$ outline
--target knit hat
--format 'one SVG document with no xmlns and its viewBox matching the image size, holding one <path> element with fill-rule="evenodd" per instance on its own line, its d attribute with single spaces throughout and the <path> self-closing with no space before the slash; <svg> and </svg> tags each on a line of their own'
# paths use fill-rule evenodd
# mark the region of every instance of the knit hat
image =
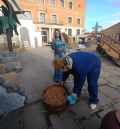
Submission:
<svg viewBox="0 0 120 129">
<path fill-rule="evenodd" d="M 61 70 L 64 69 L 65 66 L 67 66 L 67 63 L 65 58 L 55 58 L 53 61 L 53 65 L 55 69 Z"/>
<path fill-rule="evenodd" d="M 66 56 L 65 59 L 67 63 L 67 67 L 70 69 L 72 69 L 73 62 L 71 58 L 72 57 Z"/>
<path fill-rule="evenodd" d="M 72 69 L 73 62 L 71 58 L 72 57 L 67 56 L 64 58 L 55 58 L 53 61 L 53 65 L 55 69 L 61 70 L 65 68 L 66 67 L 70 69 Z"/>
</svg>

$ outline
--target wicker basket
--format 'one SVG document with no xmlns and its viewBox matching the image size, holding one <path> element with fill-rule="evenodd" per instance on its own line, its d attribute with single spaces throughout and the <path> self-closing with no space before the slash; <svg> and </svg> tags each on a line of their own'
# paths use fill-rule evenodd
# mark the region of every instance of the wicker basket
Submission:
<svg viewBox="0 0 120 129">
<path fill-rule="evenodd" d="M 43 92 L 42 97 L 43 103 L 44 103 L 46 108 L 50 111 L 56 113 L 62 112 L 66 110 L 68 106 L 67 93 L 67 89 L 64 87 L 60 85 L 56 85 L 55 84 L 48 86 Z M 58 86 L 60 90 L 60 88 L 64 91 L 65 95 L 64 97 L 65 97 L 63 101 L 54 103 L 47 101 L 44 96 L 47 91 L 51 89 L 49 88 L 55 87 L 58 88 Z"/>
</svg>

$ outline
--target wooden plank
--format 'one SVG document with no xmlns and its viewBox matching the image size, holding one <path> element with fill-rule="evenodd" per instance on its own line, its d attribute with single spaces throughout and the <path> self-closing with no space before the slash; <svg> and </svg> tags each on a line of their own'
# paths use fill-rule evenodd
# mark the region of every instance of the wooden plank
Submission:
<svg viewBox="0 0 120 129">
<path fill-rule="evenodd" d="M 45 111 L 43 107 L 42 108 L 42 103 L 37 103 L 35 104 L 30 106 L 26 108 L 25 107 L 23 114 L 24 112 L 24 119 L 23 117 L 24 121 L 24 129 L 47 129 L 48 128 L 47 121 L 45 117 L 45 112 L 43 111 Z"/>
<path fill-rule="evenodd" d="M 115 58 L 112 58 L 119 67 L 120 65 L 120 60 L 116 60 Z"/>
<path fill-rule="evenodd" d="M 120 66 L 120 61 L 115 61 L 118 66 Z"/>
<path fill-rule="evenodd" d="M 110 51 L 106 51 L 107 54 L 113 58 L 118 59 L 119 59 L 119 55 L 116 53 Z"/>
<path fill-rule="evenodd" d="M 116 44 L 118 44 L 120 43 L 109 36 L 102 33 L 98 33 L 101 34 L 102 38 L 106 38 L 112 41 Z"/>
<path fill-rule="evenodd" d="M 82 120 L 83 128 L 86 129 L 100 129 L 101 119 L 100 120 L 97 116 L 93 116 L 93 117 L 87 119 L 83 121 Z"/>
<path fill-rule="evenodd" d="M 69 114 L 70 113 L 66 112 L 62 115 L 60 116 L 54 115 L 56 114 L 50 115 L 50 118 L 49 116 L 53 129 L 81 129 L 81 126 L 76 122 L 75 122 Z"/>
<path fill-rule="evenodd" d="M 116 41 L 112 39 L 111 38 L 112 42 L 110 42 L 106 40 L 105 41 L 103 37 L 102 39 L 102 43 L 103 41 L 105 45 L 106 44 L 108 46 L 114 51 L 119 54 L 120 52 L 120 44 L 116 43 Z M 109 37 L 104 35 L 104 37 L 108 38 L 109 40 Z"/>
<path fill-rule="evenodd" d="M 109 50 L 109 47 L 104 45 L 104 46 L 101 47 L 105 50 Z"/>
</svg>

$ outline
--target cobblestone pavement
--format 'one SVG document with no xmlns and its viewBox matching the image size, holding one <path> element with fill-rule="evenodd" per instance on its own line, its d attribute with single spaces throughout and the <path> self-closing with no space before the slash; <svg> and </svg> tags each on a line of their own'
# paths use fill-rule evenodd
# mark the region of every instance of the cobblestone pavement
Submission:
<svg viewBox="0 0 120 129">
<path fill-rule="evenodd" d="M 30 105 L 9 114 L 5 119 L 0 122 L 0 129 L 8 129 L 8 127 L 11 129 L 66 129 L 99 129 L 101 121 L 105 114 L 112 110 L 114 110 L 120 108 L 120 67 L 119 67 L 113 63 L 113 61 L 106 56 L 104 57 L 101 56 L 92 49 L 85 49 L 85 51 L 90 51 L 94 52 L 101 58 L 102 64 L 102 68 L 100 77 L 99 82 L 99 100 L 100 100 L 97 108 L 94 112 L 89 109 L 89 102 L 87 88 L 87 83 L 85 83 L 85 85 L 82 91 L 82 96 L 80 100 L 76 105 L 69 107 L 67 111 L 61 115 L 51 114 L 50 114 L 44 109 L 42 104 L 40 100 L 43 89 L 49 85 L 52 84 L 52 78 L 53 70 L 51 60 L 53 60 L 53 53 L 50 49 L 49 47 L 41 47 L 43 48 L 32 49 L 25 51 L 22 55 L 23 70 L 19 75 L 23 86 L 27 92 L 28 96 L 28 102 Z M 68 82 L 69 87 L 73 86 L 73 82 Z M 36 100 L 39 100 L 35 102 L 32 102 Z"/>
</svg>

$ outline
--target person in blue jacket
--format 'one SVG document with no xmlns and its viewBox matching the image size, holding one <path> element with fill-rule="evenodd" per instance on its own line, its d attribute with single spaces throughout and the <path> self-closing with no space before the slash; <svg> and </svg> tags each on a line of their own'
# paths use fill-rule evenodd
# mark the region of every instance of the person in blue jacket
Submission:
<svg viewBox="0 0 120 129">
<path fill-rule="evenodd" d="M 90 98 L 90 107 L 91 109 L 95 109 L 97 105 L 98 99 L 98 81 L 100 73 L 101 67 L 101 62 L 100 60 L 95 54 L 87 52 L 75 52 L 70 54 L 64 58 L 60 60 L 57 59 L 53 61 L 53 64 L 56 69 L 58 69 L 62 71 L 64 71 L 62 79 L 63 83 L 64 84 L 70 74 L 73 74 L 74 78 L 74 87 L 71 95 L 67 97 L 70 102 L 70 104 L 75 104 L 78 97 L 79 99 L 80 97 L 81 91 L 87 77 L 88 86 L 88 90 Z"/>
<path fill-rule="evenodd" d="M 61 58 L 65 57 L 66 49 L 66 45 L 62 36 L 59 29 L 55 29 L 53 36 L 53 39 L 51 45 L 52 50 L 54 50 L 54 58 Z M 59 70 L 55 69 L 54 68 L 54 72 L 53 81 L 56 83 L 60 83 L 62 79 L 62 76 L 63 72 Z"/>
</svg>

